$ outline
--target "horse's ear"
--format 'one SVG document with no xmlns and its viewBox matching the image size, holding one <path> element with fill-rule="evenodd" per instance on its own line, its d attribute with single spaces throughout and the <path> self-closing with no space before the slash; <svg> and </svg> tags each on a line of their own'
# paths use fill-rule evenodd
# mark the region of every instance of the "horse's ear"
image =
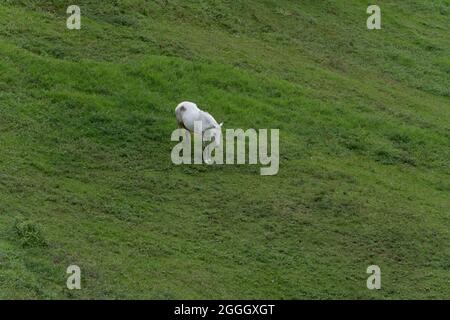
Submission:
<svg viewBox="0 0 450 320">
<path fill-rule="evenodd" d="M 224 126 L 223 125 L 223 122 L 219 124 L 220 127 Z"/>
</svg>

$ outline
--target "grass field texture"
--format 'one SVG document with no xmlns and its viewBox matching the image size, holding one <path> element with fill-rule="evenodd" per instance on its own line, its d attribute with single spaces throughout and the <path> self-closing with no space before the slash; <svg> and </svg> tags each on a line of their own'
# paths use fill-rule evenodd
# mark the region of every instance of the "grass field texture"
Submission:
<svg viewBox="0 0 450 320">
<path fill-rule="evenodd" d="M 368 30 L 366 26 L 368 1 L 206 0 L 157 0 L 63 1 L 1 0 L 0 5 L 0 298 L 44 299 L 122 299 L 392 299 L 433 298 L 450 299 L 450 0 L 381 1 L 382 30 Z M 261 176 L 256 165 L 172 165 L 170 133 L 177 127 L 173 108 L 183 100 L 195 101 L 228 128 L 280 128 L 280 170 L 277 176 Z M 66 268 L 74 263 L 82 269 L 82 291 L 66 289 Z M 66 8 L 73 3 L 81 6 L 82 30 L 66 29 Z M 367 290 L 367 267 L 374 264 L 381 267 L 382 290 Z"/>
</svg>

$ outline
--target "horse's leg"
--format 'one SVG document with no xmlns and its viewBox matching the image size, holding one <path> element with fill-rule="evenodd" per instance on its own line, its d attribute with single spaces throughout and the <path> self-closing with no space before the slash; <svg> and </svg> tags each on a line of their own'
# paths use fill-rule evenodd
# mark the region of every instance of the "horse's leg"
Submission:
<svg viewBox="0 0 450 320">
<path fill-rule="evenodd" d="M 182 129 L 184 129 L 185 133 L 185 144 L 186 142 L 189 146 L 190 140 L 190 134 L 191 136 L 190 132 L 185 126 L 183 122 L 178 122 L 178 127 Z"/>
<path fill-rule="evenodd" d="M 186 137 L 185 142 L 188 144 L 186 145 L 190 145 L 191 134 L 189 130 L 185 129 L 185 135 Z"/>
<path fill-rule="evenodd" d="M 207 157 L 204 156 L 204 152 L 203 152 L 205 148 L 205 141 L 203 141 L 203 132 L 201 136 L 202 138 L 202 161 L 204 160 L 205 163 L 208 163 L 208 161 Z"/>
<path fill-rule="evenodd" d="M 207 155 L 204 154 L 205 148 L 208 145 L 206 144 L 210 141 L 203 141 L 203 133 L 202 136 L 202 158 L 206 164 L 211 164 L 212 160 L 207 153 Z"/>
</svg>

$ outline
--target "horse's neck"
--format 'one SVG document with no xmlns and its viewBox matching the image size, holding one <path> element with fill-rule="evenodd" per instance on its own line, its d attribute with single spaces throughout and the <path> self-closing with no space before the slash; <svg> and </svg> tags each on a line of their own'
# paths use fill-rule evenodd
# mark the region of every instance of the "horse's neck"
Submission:
<svg viewBox="0 0 450 320">
<path fill-rule="evenodd" d="M 203 131 L 211 128 L 214 127 L 215 123 L 215 122 L 212 117 L 209 113 L 202 111 L 200 111 L 201 119 L 203 127 Z"/>
</svg>

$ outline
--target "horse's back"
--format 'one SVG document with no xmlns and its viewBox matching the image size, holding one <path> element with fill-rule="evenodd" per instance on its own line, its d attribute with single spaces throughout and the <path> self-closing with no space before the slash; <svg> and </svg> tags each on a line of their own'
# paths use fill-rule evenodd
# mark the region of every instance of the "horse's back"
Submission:
<svg viewBox="0 0 450 320">
<path fill-rule="evenodd" d="M 195 103 L 187 101 L 186 101 L 179 103 L 175 110 L 176 113 L 188 111 L 198 111 L 199 109 Z"/>
</svg>

